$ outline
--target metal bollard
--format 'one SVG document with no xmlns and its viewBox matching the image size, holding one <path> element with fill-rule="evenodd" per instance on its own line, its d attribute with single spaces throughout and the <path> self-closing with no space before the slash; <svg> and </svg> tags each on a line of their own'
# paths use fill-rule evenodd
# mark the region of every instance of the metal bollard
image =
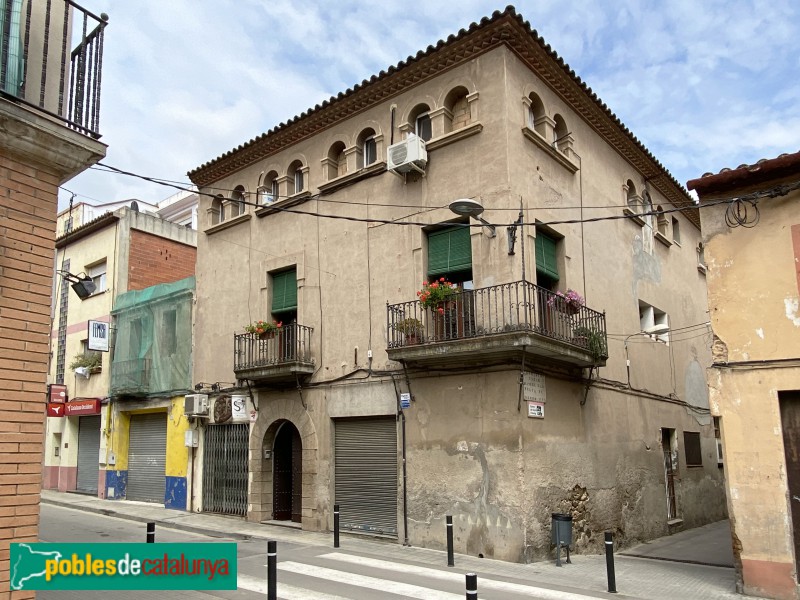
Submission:
<svg viewBox="0 0 800 600">
<path fill-rule="evenodd" d="M 276 541 L 267 541 L 268 575 L 267 596 L 268 600 L 277 600 L 277 567 L 276 569 L 277 558 Z"/>
<path fill-rule="evenodd" d="M 454 566 L 453 533 L 453 521 L 451 515 L 446 515 L 446 526 L 447 548 L 447 566 L 452 567 Z"/>
<path fill-rule="evenodd" d="M 608 586 L 608 592 L 613 593 L 617 593 L 615 579 L 614 561 L 613 552 L 613 534 L 610 532 L 605 532 L 605 539 L 606 559 Z"/>
<path fill-rule="evenodd" d="M 339 505 L 335 503 L 334 508 L 334 548 L 340 548 L 339 536 L 340 514 Z"/>
<path fill-rule="evenodd" d="M 155 543 L 155 522 L 148 522 L 146 525 L 146 543 Z"/>
<path fill-rule="evenodd" d="M 477 579 L 477 575 L 474 573 L 466 573 L 466 600 L 478 600 Z"/>
</svg>

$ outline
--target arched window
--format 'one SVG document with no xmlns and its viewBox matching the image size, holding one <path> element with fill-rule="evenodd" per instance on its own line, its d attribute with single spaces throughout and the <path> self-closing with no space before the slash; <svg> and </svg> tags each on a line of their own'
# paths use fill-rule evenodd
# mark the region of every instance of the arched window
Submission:
<svg viewBox="0 0 800 600">
<path fill-rule="evenodd" d="M 530 103 L 528 111 L 528 127 L 534 130 L 544 137 L 546 137 L 545 116 L 545 110 L 543 102 L 537 94 L 531 93 L 529 96 Z"/>
<path fill-rule="evenodd" d="M 258 204 L 270 204 L 274 202 L 278 199 L 278 180 L 277 182 L 278 175 L 276 171 L 271 171 L 265 176 L 263 184 L 259 189 L 258 194 Z"/>
<path fill-rule="evenodd" d="M 233 218 L 241 215 L 245 213 L 245 191 L 243 186 L 239 185 L 233 191 L 231 195 L 231 213 L 230 217 Z"/>
<path fill-rule="evenodd" d="M 665 237 L 667 236 L 669 223 L 666 216 L 663 211 L 663 209 L 660 205 L 656 207 L 657 217 L 657 229 L 658 233 Z"/>
<path fill-rule="evenodd" d="M 627 180 L 626 184 L 627 192 L 627 202 L 628 208 L 631 212 L 635 214 L 639 214 L 640 210 L 641 203 L 641 199 L 638 195 L 634 184 L 631 180 Z"/>
<path fill-rule="evenodd" d="M 427 104 L 419 104 L 413 109 L 409 115 L 409 124 L 413 126 L 414 133 L 425 141 L 429 141 L 432 137 L 432 132 L 431 121 L 429 113 L 430 109 Z"/>
<path fill-rule="evenodd" d="M 331 146 L 328 152 L 327 170 L 328 170 L 327 176 L 328 180 L 331 180 L 344 175 L 347 174 L 347 165 L 345 153 L 345 144 L 339 140 Z"/>
<path fill-rule="evenodd" d="M 464 86 L 458 86 L 449 92 L 446 97 L 444 103 L 445 107 L 449 112 L 445 121 L 445 132 L 458 130 L 470 124 L 471 120 L 470 107 L 467 99 L 468 91 Z"/>
<path fill-rule="evenodd" d="M 290 186 L 289 195 L 293 195 L 302 192 L 305 188 L 303 165 L 301 161 L 297 160 L 291 163 L 287 172 L 290 179 L 289 184 Z"/>
<path fill-rule="evenodd" d="M 554 117 L 554 133 L 553 146 L 557 149 L 562 150 L 562 142 L 565 140 L 569 133 L 566 123 L 561 115 L 557 114 Z"/>
<path fill-rule="evenodd" d="M 367 128 L 359 134 L 357 141 L 357 145 L 360 150 L 357 163 L 358 168 L 363 168 L 368 166 L 377 161 L 377 144 L 375 136 L 375 131 L 371 128 Z"/>
<path fill-rule="evenodd" d="M 225 209 L 223 196 L 217 194 L 212 201 L 209 213 L 210 215 L 211 225 L 215 225 L 224 221 L 225 217 Z"/>
</svg>

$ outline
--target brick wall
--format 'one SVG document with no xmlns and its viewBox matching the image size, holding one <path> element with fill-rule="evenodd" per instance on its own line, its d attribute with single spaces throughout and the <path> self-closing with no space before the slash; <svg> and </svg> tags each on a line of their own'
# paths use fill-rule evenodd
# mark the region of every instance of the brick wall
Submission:
<svg viewBox="0 0 800 600">
<path fill-rule="evenodd" d="M 45 409 L 46 376 L 48 364 L 51 295 L 58 182 L 55 175 L 26 165 L 0 153 L 0 416 L 0 556 L 0 595 L 9 592 L 9 542 L 37 541 L 42 468 Z M 33 592 L 15 592 L 11 598 L 34 598 Z"/>
<path fill-rule="evenodd" d="M 139 290 L 158 284 L 177 281 L 195 274 L 196 248 L 137 230 L 131 230 L 129 258 L 128 291 Z"/>
</svg>

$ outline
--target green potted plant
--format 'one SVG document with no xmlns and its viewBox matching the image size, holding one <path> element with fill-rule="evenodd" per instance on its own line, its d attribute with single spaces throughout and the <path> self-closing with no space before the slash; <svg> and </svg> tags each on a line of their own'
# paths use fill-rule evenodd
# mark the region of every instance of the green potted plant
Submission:
<svg viewBox="0 0 800 600">
<path fill-rule="evenodd" d="M 443 277 L 432 282 L 424 282 L 421 290 L 416 293 L 423 308 L 428 308 L 435 309 L 440 315 L 444 314 L 445 303 L 458 292 L 458 287 Z"/>
<path fill-rule="evenodd" d="M 76 355 L 68 367 L 72 370 L 83 367 L 89 370 L 90 372 L 95 373 L 100 371 L 102 366 L 102 354 L 99 352 L 90 351 L 88 352 L 82 352 Z"/>
<path fill-rule="evenodd" d="M 421 320 L 411 317 L 399 321 L 394 325 L 395 330 L 403 334 L 407 345 L 416 344 L 423 334 L 423 325 Z"/>
<path fill-rule="evenodd" d="M 278 331 L 282 326 L 282 322 L 274 321 L 270 322 L 262 320 L 259 320 L 244 326 L 245 332 L 256 335 L 261 339 L 270 339 L 274 337 L 276 331 Z"/>
<path fill-rule="evenodd" d="M 608 357 L 605 339 L 601 332 L 584 326 L 581 326 L 574 329 L 573 334 L 573 339 L 576 344 L 587 349 L 597 361 Z"/>
</svg>

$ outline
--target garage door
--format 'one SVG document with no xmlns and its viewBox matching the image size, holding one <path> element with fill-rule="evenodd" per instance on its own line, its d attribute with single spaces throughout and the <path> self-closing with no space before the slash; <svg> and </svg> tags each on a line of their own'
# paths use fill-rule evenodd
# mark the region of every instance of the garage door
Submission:
<svg viewBox="0 0 800 600">
<path fill-rule="evenodd" d="M 77 486 L 78 491 L 97 494 L 98 490 L 99 462 L 99 454 L 101 430 L 101 416 L 84 416 L 79 418 L 78 443 Z"/>
<path fill-rule="evenodd" d="M 344 530 L 360 531 L 397 536 L 397 471 L 398 465 L 396 424 L 394 418 L 373 418 L 353 420 L 335 420 L 335 502 L 340 508 L 340 527 Z"/>
<path fill-rule="evenodd" d="M 164 503 L 166 480 L 165 472 L 166 462 L 166 430 L 167 426 L 166 413 L 153 413 L 155 414 L 132 415 L 130 424 L 128 478 L 126 497 L 129 500 Z"/>
</svg>

